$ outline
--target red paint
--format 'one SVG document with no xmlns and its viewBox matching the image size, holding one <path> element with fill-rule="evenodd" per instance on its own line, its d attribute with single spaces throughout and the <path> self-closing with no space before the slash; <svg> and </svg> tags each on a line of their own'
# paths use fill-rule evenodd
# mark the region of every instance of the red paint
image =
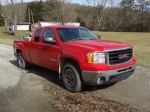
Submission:
<svg viewBox="0 0 150 112">
<path fill-rule="evenodd" d="M 127 63 L 113 66 L 109 66 L 108 64 L 89 64 L 87 61 L 87 53 L 90 52 L 104 52 L 105 50 L 120 49 L 124 48 L 133 47 L 129 44 L 120 42 L 105 40 L 79 40 L 67 42 L 63 42 L 61 41 L 57 31 L 56 28 L 82 28 L 84 27 L 66 26 L 48 26 L 46 27 L 42 27 L 42 31 L 40 35 L 40 38 L 38 43 L 35 43 L 34 40 L 35 33 L 37 30 L 37 29 L 34 31 L 31 41 L 15 40 L 14 43 L 14 53 L 16 57 L 17 55 L 17 50 L 21 50 L 23 54 L 26 61 L 42 66 L 46 68 L 51 69 L 57 71 L 59 70 L 59 64 L 62 57 L 65 57 L 73 59 L 77 61 L 79 65 L 81 70 L 94 71 L 104 71 L 113 70 L 121 68 L 128 66 L 133 65 L 136 63 L 136 59 L 137 58 L 133 57 L 132 61 L 131 61 Z M 50 44 L 46 44 L 42 42 L 42 40 L 44 33 L 44 29 L 47 29 L 45 28 L 49 28 L 53 31 L 56 38 L 56 44 L 54 45 Z"/>
</svg>

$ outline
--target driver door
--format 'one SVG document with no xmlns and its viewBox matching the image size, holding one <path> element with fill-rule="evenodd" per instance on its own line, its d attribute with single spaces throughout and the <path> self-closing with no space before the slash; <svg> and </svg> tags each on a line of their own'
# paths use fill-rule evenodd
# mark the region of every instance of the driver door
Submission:
<svg viewBox="0 0 150 112">
<path fill-rule="evenodd" d="M 39 59 L 40 65 L 41 65 L 45 67 L 50 69 L 57 70 L 58 68 L 59 63 L 58 59 L 59 53 L 60 51 L 58 46 L 56 45 L 58 44 L 46 43 L 44 42 L 43 39 L 49 37 L 54 38 L 52 39 L 56 40 L 53 30 L 49 28 L 45 28 L 44 31 L 42 40 L 41 44 L 41 48 L 39 52 Z"/>
</svg>

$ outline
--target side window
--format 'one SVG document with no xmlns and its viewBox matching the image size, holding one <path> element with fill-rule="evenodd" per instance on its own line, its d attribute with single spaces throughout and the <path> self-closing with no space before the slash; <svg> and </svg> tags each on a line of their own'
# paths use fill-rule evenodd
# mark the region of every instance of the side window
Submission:
<svg viewBox="0 0 150 112">
<path fill-rule="evenodd" d="M 50 37 L 51 38 L 54 40 L 56 40 L 55 36 L 52 30 L 48 28 L 47 27 L 44 31 L 43 39 L 46 38 Z"/>
<path fill-rule="evenodd" d="M 39 42 L 39 40 L 42 29 L 41 28 L 37 30 L 34 38 L 34 42 Z"/>
</svg>

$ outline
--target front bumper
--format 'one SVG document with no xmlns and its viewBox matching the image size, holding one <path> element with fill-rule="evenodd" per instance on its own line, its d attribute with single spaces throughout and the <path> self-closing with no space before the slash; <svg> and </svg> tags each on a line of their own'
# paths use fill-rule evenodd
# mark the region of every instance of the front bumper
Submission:
<svg viewBox="0 0 150 112">
<path fill-rule="evenodd" d="M 95 71 L 87 71 L 83 70 L 81 71 L 83 80 L 86 85 L 101 85 L 110 83 L 117 82 L 123 80 L 127 78 L 133 74 L 135 69 L 135 65 L 131 65 L 133 66 L 129 66 L 124 68 L 114 70 L 106 71 L 99 71 L 93 72 Z"/>
</svg>

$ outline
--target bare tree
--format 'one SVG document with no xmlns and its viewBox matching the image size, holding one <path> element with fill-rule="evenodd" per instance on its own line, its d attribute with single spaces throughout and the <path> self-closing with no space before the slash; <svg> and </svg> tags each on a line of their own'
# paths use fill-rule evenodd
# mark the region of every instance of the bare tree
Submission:
<svg viewBox="0 0 150 112">
<path fill-rule="evenodd" d="M 93 15 L 94 22 L 98 25 L 98 30 L 100 30 L 101 23 L 103 18 L 104 12 L 105 7 L 108 0 L 87 0 L 88 5 L 93 7 L 94 8 L 93 12 L 94 10 Z"/>
<path fill-rule="evenodd" d="M 136 4 L 136 8 L 140 10 L 139 16 L 140 30 L 141 31 L 143 31 L 144 19 L 146 17 L 144 17 L 146 10 L 145 12 L 146 6 L 145 8 L 147 1 L 148 0 L 137 0 Z"/>
<path fill-rule="evenodd" d="M 18 21 L 23 22 L 25 17 L 26 9 L 26 5 L 27 7 L 26 3 L 23 3 L 23 0 L 1 0 L 1 4 L 3 4 L 2 11 L 1 15 L 2 13 L 5 17 L 9 17 L 14 18 L 14 15 L 17 15 Z"/>
<path fill-rule="evenodd" d="M 14 0 L 10 0 L 11 4 L 14 5 Z"/>
<path fill-rule="evenodd" d="M 44 5 L 44 12 L 43 14 L 44 20 L 49 21 L 59 22 L 64 25 L 64 24 L 68 22 L 72 22 L 75 21 L 76 17 L 75 9 L 71 3 L 71 1 L 65 0 L 47 0 Z"/>
<path fill-rule="evenodd" d="M 17 25 L 16 27 L 17 23 L 17 18 L 19 21 L 23 21 L 24 20 L 25 10 L 26 7 L 23 7 L 26 5 L 23 5 L 23 0 L 17 0 L 19 1 L 15 0 L 9 0 L 11 1 L 7 0 L 1 0 L 1 4 L 3 4 L 1 15 L 4 19 L 6 30 L 7 31 L 8 31 L 7 24 L 8 26 L 8 22 L 12 22 L 14 25 L 14 36 L 17 36 Z"/>
</svg>

